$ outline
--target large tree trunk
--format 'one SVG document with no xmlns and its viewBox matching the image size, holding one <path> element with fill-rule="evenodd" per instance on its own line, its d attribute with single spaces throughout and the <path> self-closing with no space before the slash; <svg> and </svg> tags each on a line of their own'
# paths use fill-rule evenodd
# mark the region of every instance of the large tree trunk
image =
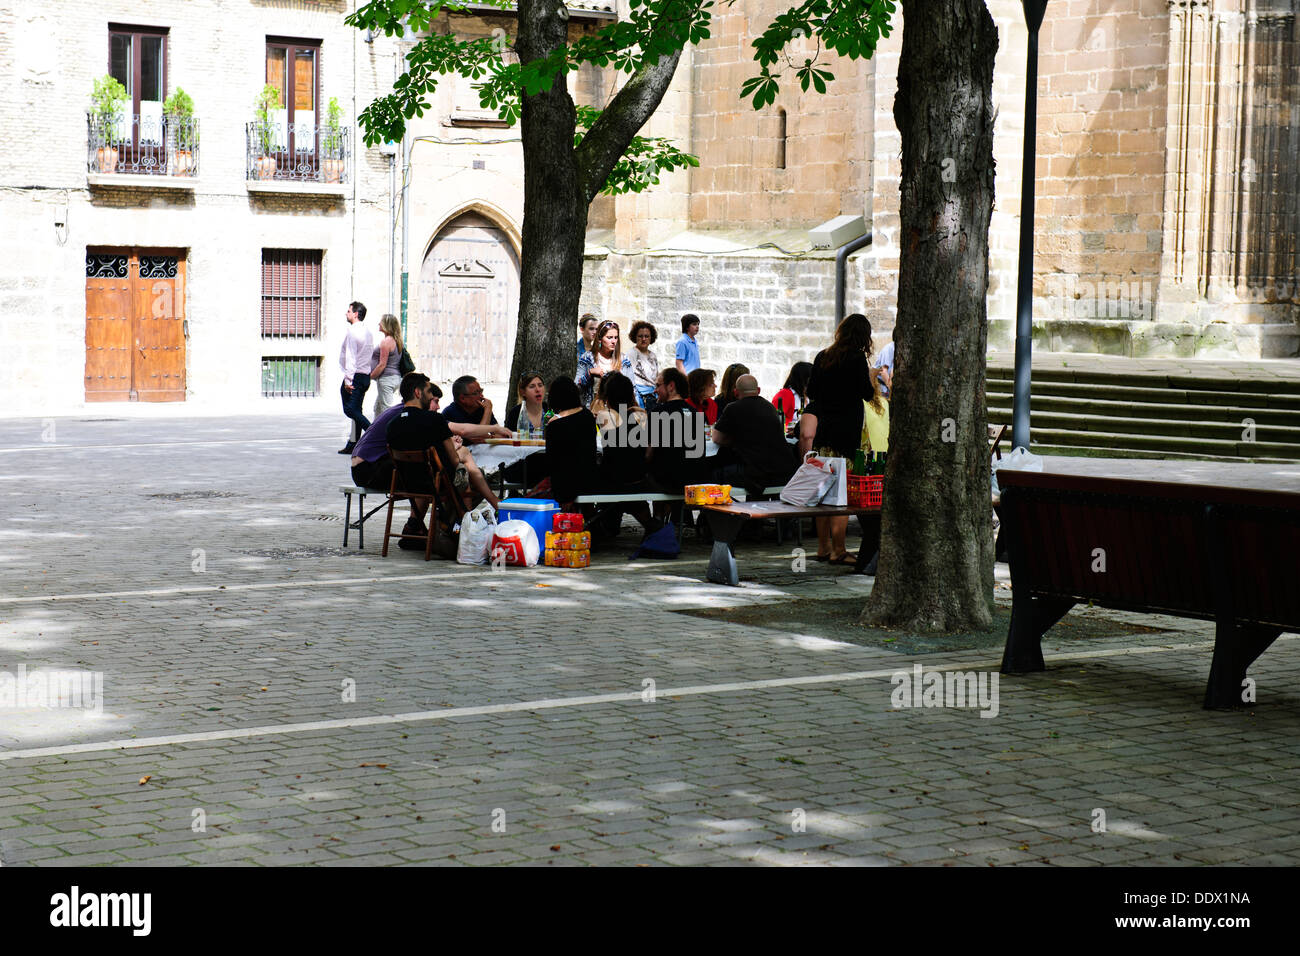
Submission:
<svg viewBox="0 0 1300 956">
<path fill-rule="evenodd" d="M 556 376 L 575 374 L 578 306 L 589 203 L 574 150 L 575 108 L 564 75 L 559 75 L 550 90 L 522 98 L 521 139 L 525 159 L 520 301 L 509 397 L 514 402 L 514 385 L 522 373 L 540 373 L 547 387 Z M 516 50 L 523 62 L 544 58 L 567 43 L 568 21 L 564 5 L 548 0 L 521 0 L 518 7 L 519 27 Z"/>
<path fill-rule="evenodd" d="M 511 373 L 512 386 L 523 373 L 539 372 L 547 386 L 558 375 L 575 375 L 578 308 L 581 286 L 586 227 L 590 204 L 606 183 L 612 169 L 659 104 L 670 83 L 682 51 L 680 47 L 653 63 L 645 63 L 628 79 L 575 149 L 575 109 L 563 75 L 557 77 L 551 90 L 522 98 L 521 135 L 524 158 L 524 211 L 521 264 L 521 290 L 516 342 Z M 519 0 L 519 33 L 515 48 L 523 62 L 546 57 L 567 41 L 567 14 L 562 3 L 551 0 Z"/>
<path fill-rule="evenodd" d="M 992 73 L 998 33 L 983 0 L 903 0 L 903 40 L 894 117 L 902 138 L 900 261 L 896 341 L 896 373 L 891 405 L 891 442 L 887 469 L 879 573 L 863 615 L 864 622 L 934 632 L 989 628 L 992 622 L 993 550 L 984 386 L 987 335 L 988 235 L 994 192 Z"/>
</svg>

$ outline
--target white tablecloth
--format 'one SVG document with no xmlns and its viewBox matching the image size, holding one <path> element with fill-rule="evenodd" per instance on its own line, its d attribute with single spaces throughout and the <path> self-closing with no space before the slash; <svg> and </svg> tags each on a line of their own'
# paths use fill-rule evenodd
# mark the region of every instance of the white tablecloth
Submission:
<svg viewBox="0 0 1300 956">
<path fill-rule="evenodd" d="M 531 455 L 546 450 L 540 446 L 488 445 L 480 444 L 467 445 L 480 469 L 485 473 L 495 472 L 499 467 L 513 464 Z"/>
</svg>

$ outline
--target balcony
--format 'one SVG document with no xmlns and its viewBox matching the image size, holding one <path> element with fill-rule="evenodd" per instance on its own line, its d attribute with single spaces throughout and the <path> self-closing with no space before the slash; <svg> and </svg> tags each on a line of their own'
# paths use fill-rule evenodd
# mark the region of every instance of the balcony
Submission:
<svg viewBox="0 0 1300 956">
<path fill-rule="evenodd" d="M 199 120 L 195 117 L 172 117 L 155 115 L 125 114 L 112 121 L 105 122 L 102 117 L 88 113 L 88 183 L 93 186 L 133 187 L 194 190 L 199 169 Z"/>
<path fill-rule="evenodd" d="M 246 184 L 249 192 L 344 197 L 352 174 L 352 156 L 350 144 L 350 129 L 321 127 L 310 124 L 288 124 L 254 121 L 246 125 Z"/>
</svg>

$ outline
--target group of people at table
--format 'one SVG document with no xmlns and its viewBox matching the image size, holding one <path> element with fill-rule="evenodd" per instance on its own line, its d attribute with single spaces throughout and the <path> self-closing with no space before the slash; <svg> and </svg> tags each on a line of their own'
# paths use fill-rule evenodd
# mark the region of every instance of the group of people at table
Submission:
<svg viewBox="0 0 1300 956">
<path fill-rule="evenodd" d="M 494 438 L 545 442 L 505 470 L 506 479 L 556 501 L 567 510 L 583 495 L 681 494 L 685 485 L 709 482 L 742 486 L 753 492 L 787 482 L 807 451 L 851 460 L 859 449 L 884 453 L 888 446 L 888 389 L 892 382 L 892 342 L 873 365 L 872 327 L 865 316 L 854 313 L 840 322 L 831 345 L 809 362 L 797 362 L 771 402 L 762 397 L 758 381 L 743 364 L 728 366 L 718 387 L 714 371 L 698 367 L 698 317 L 684 315 L 674 366 L 661 368 L 651 348 L 658 335 L 651 324 L 637 321 L 631 329 L 633 347 L 624 352 L 618 323 L 583 317 L 576 377 L 557 377 L 548 387 L 538 373 L 523 374 L 517 384 L 517 400 L 500 425 L 479 381 L 468 375 L 453 381 L 450 405 L 441 408 L 442 391 L 421 372 L 408 373 L 400 382 L 401 404 L 382 411 L 352 448 L 352 480 L 361 487 L 388 489 L 394 467 L 387 448 L 404 452 L 434 448 L 449 473 L 454 462 L 457 493 L 501 505 L 472 452 L 473 445 Z M 652 419 L 661 416 L 702 417 L 718 453 L 704 456 L 702 443 L 646 441 L 646 436 L 689 436 L 692 429 L 655 428 Z M 818 519 L 818 560 L 852 564 L 845 542 L 848 518 Z M 644 501 L 605 507 L 595 525 L 616 529 L 626 509 L 649 533 L 663 526 L 666 508 L 656 516 Z M 424 534 L 424 508 L 414 500 L 404 534 Z M 403 472 L 406 491 L 433 491 L 410 485 L 420 479 Z"/>
</svg>

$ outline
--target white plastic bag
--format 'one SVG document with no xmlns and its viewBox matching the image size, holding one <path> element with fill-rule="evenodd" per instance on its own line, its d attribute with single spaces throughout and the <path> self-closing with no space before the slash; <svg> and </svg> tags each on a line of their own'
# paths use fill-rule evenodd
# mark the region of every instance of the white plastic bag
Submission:
<svg viewBox="0 0 1300 956">
<path fill-rule="evenodd" d="M 505 564 L 514 566 L 533 567 L 539 562 L 541 549 L 535 529 L 527 522 L 520 520 L 508 520 L 497 524 L 491 541 L 490 558 L 495 559 L 499 551 Z"/>
<path fill-rule="evenodd" d="M 798 507 L 814 507 L 820 503 L 835 480 L 835 475 L 827 465 L 827 460 L 817 457 L 814 452 L 809 452 L 804 461 L 780 493 L 780 501 Z"/>
<path fill-rule="evenodd" d="M 822 505 L 843 507 L 847 506 L 847 475 L 848 467 L 847 460 L 843 458 L 828 458 L 823 460 L 829 465 L 835 477 L 820 501 Z"/>
<path fill-rule="evenodd" d="M 488 563 L 493 536 L 496 526 L 495 513 L 488 502 L 484 502 L 465 515 L 461 523 L 457 556 L 458 563 L 473 565 L 483 565 Z"/>
<path fill-rule="evenodd" d="M 1009 470 L 1035 472 L 1042 472 L 1044 463 L 1042 457 L 1030 453 L 1023 447 L 1016 447 L 1010 454 L 995 463 L 994 470 Z"/>
</svg>

